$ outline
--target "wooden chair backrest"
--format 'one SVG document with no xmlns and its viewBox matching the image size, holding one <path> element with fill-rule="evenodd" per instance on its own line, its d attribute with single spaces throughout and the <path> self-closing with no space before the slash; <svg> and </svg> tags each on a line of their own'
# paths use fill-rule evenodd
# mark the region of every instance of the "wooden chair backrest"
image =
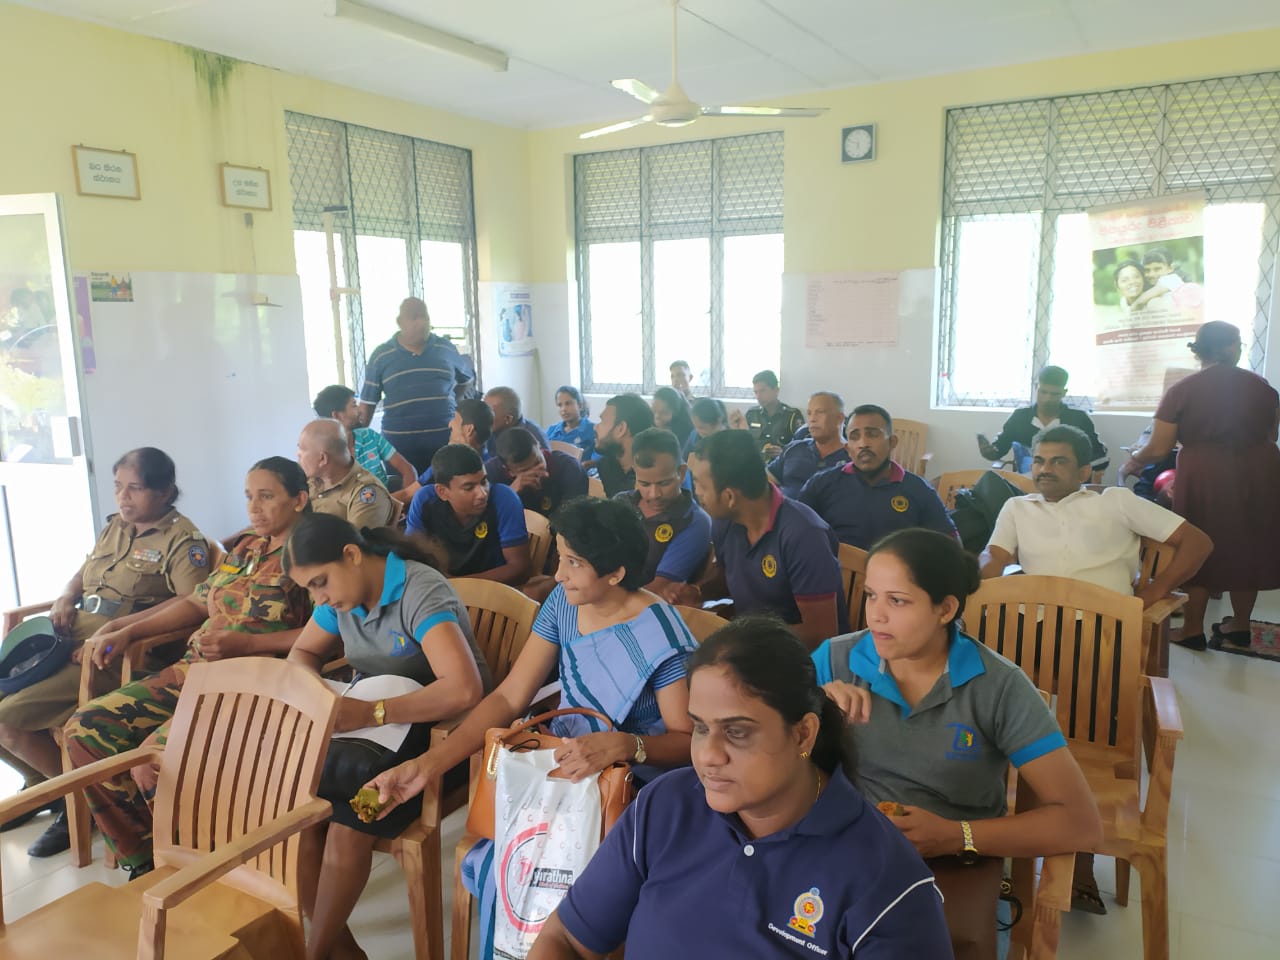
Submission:
<svg viewBox="0 0 1280 960">
<path fill-rule="evenodd" d="M 839 562 L 844 580 L 844 588 L 848 609 L 849 620 L 853 630 L 862 630 L 865 626 L 865 615 L 864 594 L 868 556 L 868 552 L 841 542 L 839 546 Z"/>
<path fill-rule="evenodd" d="M 696 640 L 700 644 L 722 627 L 726 626 L 729 622 L 712 611 L 678 604 L 675 609 Z"/>
<path fill-rule="evenodd" d="M 572 457 L 576 460 L 581 461 L 583 456 L 583 449 L 571 443 L 560 440 L 551 440 L 549 443 L 551 451 L 558 451 L 566 454 Z"/>
<path fill-rule="evenodd" d="M 1017 487 L 1025 494 L 1038 492 L 1036 486 L 1030 477 L 1005 470 L 992 470 L 986 469 L 945 472 L 938 477 L 936 484 L 937 495 L 949 511 L 955 508 L 955 493 L 961 489 L 970 488 L 987 472 L 994 472 L 1007 481 Z"/>
<path fill-rule="evenodd" d="M 1173 560 L 1177 552 L 1177 548 L 1169 544 L 1143 536 L 1140 540 L 1139 570 L 1134 589 L 1144 586 L 1152 581 L 1162 570 L 1166 569 Z"/>
<path fill-rule="evenodd" d="M 588 490 L 588 496 L 602 499 L 607 497 L 603 483 L 598 476 L 589 477 Z"/>
<path fill-rule="evenodd" d="M 1021 575 L 983 580 L 979 590 L 966 602 L 964 617 L 967 633 L 1021 667 L 1037 687 L 1057 694 L 1055 715 L 1067 740 L 1086 743 L 1117 750 L 1126 760 L 1137 757 L 1138 726 L 1141 695 L 1142 601 L 1083 581 L 1054 577 Z"/>
<path fill-rule="evenodd" d="M 489 667 L 495 686 L 505 678 L 528 638 L 539 610 L 539 604 L 514 588 L 495 581 L 470 578 L 450 579 L 451 585 L 467 609 L 470 616 L 472 630 L 477 644 Z"/>
<path fill-rule="evenodd" d="M 315 672 L 286 661 L 261 656 L 193 664 L 184 682 L 161 761 L 154 813 L 154 857 L 156 864 L 181 868 L 204 854 L 232 842 L 315 797 L 323 763 L 337 714 L 338 700 Z M 223 880 L 252 894 L 297 903 L 298 836 L 291 837 L 231 872 Z"/>
<path fill-rule="evenodd" d="M 530 576 L 536 576 L 543 573 L 553 542 L 550 526 L 550 522 L 548 518 L 532 510 L 524 509 L 524 515 L 529 537 L 529 545 L 531 562 L 530 571 Z"/>
<path fill-rule="evenodd" d="M 922 463 L 927 450 L 928 426 L 922 422 L 895 418 L 893 422 L 894 433 L 898 438 L 898 444 L 894 452 L 894 459 L 908 471 L 919 474 L 923 469 Z"/>
</svg>

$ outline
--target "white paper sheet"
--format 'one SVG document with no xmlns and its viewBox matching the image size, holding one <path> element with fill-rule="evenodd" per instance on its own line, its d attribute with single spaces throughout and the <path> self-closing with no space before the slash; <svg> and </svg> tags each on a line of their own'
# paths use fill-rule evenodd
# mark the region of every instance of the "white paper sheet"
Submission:
<svg viewBox="0 0 1280 960">
<path fill-rule="evenodd" d="M 339 696 L 349 697 L 368 702 L 396 698 L 422 689 L 422 685 L 409 678 L 393 675 L 381 675 L 362 678 L 352 684 L 326 679 L 325 683 Z M 372 741 L 392 751 L 398 750 L 407 736 L 411 725 L 402 723 L 392 723 L 333 734 L 333 738 L 354 738 Z"/>
</svg>

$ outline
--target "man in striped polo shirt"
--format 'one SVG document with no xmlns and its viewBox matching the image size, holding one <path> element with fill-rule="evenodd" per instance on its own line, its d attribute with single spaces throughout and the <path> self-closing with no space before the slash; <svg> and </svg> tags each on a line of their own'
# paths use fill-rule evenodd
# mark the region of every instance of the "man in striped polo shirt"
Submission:
<svg viewBox="0 0 1280 960">
<path fill-rule="evenodd" d="M 419 473 L 426 470 L 435 451 L 449 441 L 449 424 L 456 407 L 456 391 L 474 379 L 475 372 L 470 358 L 462 356 L 448 339 L 431 334 L 426 304 L 419 298 L 409 297 L 402 302 L 397 320 L 399 333 L 373 350 L 366 367 L 365 381 L 360 397 L 362 422 L 367 426 L 380 399 L 383 404 L 382 432 Z"/>
</svg>

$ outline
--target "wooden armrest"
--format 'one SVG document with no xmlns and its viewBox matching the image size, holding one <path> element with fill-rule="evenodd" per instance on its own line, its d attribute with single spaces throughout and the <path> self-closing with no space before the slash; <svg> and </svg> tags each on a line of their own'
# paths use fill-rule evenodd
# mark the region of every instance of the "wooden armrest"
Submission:
<svg viewBox="0 0 1280 960">
<path fill-rule="evenodd" d="M 1158 624 L 1169 619 L 1173 614 L 1187 603 L 1188 598 L 1185 594 L 1176 593 L 1162 599 L 1143 611 L 1143 623 Z"/>
<path fill-rule="evenodd" d="M 32 810 L 37 809 L 60 797 L 119 775 L 135 767 L 157 760 L 163 753 L 163 746 L 154 745 L 140 747 L 114 756 L 108 757 L 57 777 L 26 788 L 0 803 L 0 825 Z"/>
<path fill-rule="evenodd" d="M 261 853 L 306 828 L 325 821 L 331 816 L 332 806 L 328 800 L 312 799 L 237 839 L 206 854 L 149 889 L 143 895 L 144 902 L 152 909 L 167 910 L 179 905 L 201 889 Z"/>
<path fill-rule="evenodd" d="M 1068 912 L 1071 908 L 1074 869 L 1076 853 L 1068 853 L 1043 857 L 1039 881 L 1036 888 L 1036 906 L 1047 906 L 1062 912 Z"/>
<path fill-rule="evenodd" d="M 32 616 L 48 612 L 52 607 L 54 601 L 47 601 L 15 608 L 5 611 L 3 615 L 3 633 L 7 634 L 26 619 Z"/>
<path fill-rule="evenodd" d="M 1168 678 L 1143 676 L 1141 678 L 1143 684 L 1150 693 L 1154 708 L 1157 735 L 1182 739 L 1184 732 L 1174 686 Z"/>
<path fill-rule="evenodd" d="M 350 666 L 348 660 L 344 657 L 338 657 L 323 664 L 321 668 L 321 676 L 326 676 L 330 674 L 335 673 Z"/>
<path fill-rule="evenodd" d="M 436 722 L 432 727 L 430 748 L 435 748 L 445 740 L 449 734 L 455 730 L 465 719 L 470 711 L 465 711 L 459 715 Z"/>
</svg>

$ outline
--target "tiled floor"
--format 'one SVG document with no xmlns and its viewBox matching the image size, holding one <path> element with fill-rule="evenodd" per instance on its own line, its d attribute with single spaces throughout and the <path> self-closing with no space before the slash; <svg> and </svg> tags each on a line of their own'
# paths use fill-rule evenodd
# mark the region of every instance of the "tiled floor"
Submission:
<svg viewBox="0 0 1280 960">
<path fill-rule="evenodd" d="M 1279 955 L 1280 917 L 1276 895 L 1280 887 L 1280 737 L 1272 735 L 1280 729 L 1280 664 L 1222 653 L 1194 653 L 1175 648 L 1170 663 L 1187 736 L 1177 752 L 1169 828 L 1171 960 L 1261 960 Z M 73 868 L 65 855 L 48 861 L 30 860 L 24 850 L 48 820 L 44 818 L 0 837 L 0 866 L 3 872 L 5 916 L 12 919 L 86 881 L 123 882 L 123 874 L 100 866 L 101 841 L 94 845 L 99 861 L 82 871 Z M 1120 909 L 1111 899 L 1115 876 L 1111 862 L 1098 858 L 1098 878 L 1108 905 L 1108 916 L 1069 915 L 1065 918 L 1059 956 L 1065 960 L 1125 960 L 1142 957 L 1140 891 L 1135 871 L 1129 907 Z M 414 955 L 406 921 L 407 903 L 399 869 L 391 858 L 379 854 L 368 886 L 354 916 L 354 933 L 373 959 L 410 960 Z M 446 900 L 452 897 L 452 848 L 462 829 L 462 813 L 447 820 L 444 842 Z M 1272 593 L 1259 606 L 1256 618 L 1280 622 L 1280 597 Z M 17 788 L 8 770 L 0 766 L 0 796 Z"/>
</svg>

